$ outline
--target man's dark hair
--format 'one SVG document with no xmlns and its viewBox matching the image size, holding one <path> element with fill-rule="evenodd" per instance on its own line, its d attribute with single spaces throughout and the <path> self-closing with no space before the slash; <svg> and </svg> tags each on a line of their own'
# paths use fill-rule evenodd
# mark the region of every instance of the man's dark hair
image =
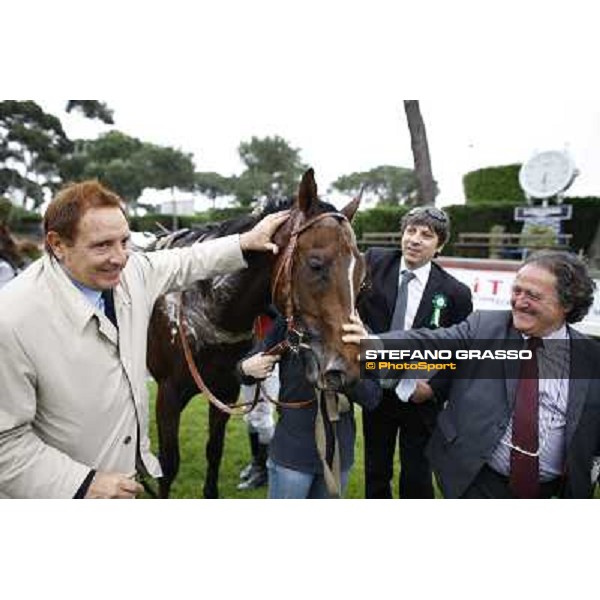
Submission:
<svg viewBox="0 0 600 600">
<path fill-rule="evenodd" d="M 558 298 L 562 306 L 567 310 L 566 319 L 567 323 L 576 323 L 583 319 L 588 312 L 593 302 L 595 286 L 595 282 L 590 277 L 585 263 L 575 254 L 562 251 L 543 250 L 530 255 L 523 264 L 536 264 L 550 272 L 555 276 L 557 281 L 556 285 Z"/>
<path fill-rule="evenodd" d="M 400 228 L 400 233 L 403 234 L 406 228 L 410 225 L 418 225 L 427 226 L 437 235 L 439 246 L 444 245 L 448 240 L 450 236 L 450 220 L 447 214 L 442 210 L 432 206 L 420 206 L 412 209 L 402 217 Z"/>
</svg>

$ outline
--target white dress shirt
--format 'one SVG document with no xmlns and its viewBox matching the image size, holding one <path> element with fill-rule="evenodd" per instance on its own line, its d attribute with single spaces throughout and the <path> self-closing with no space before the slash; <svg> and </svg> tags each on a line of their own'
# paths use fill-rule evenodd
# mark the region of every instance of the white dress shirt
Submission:
<svg viewBox="0 0 600 600">
<path fill-rule="evenodd" d="M 415 276 L 408 284 L 408 298 L 404 324 L 404 330 L 411 329 L 420 304 L 422 299 L 423 293 L 429 278 L 431 269 L 431 263 L 429 260 L 426 264 L 412 271 Z M 416 379 L 423 375 L 419 372 L 411 372 L 401 378 L 395 389 L 397 395 L 400 401 L 404 402 L 408 402 L 416 388 Z M 404 258 L 402 256 L 400 267 L 398 287 L 400 285 L 402 274 L 407 268 Z"/>
<path fill-rule="evenodd" d="M 424 290 L 429 279 L 431 268 L 431 262 L 429 261 L 424 265 L 412 271 L 415 276 L 408 284 L 408 299 L 404 325 L 403 329 L 407 330 L 413 327 L 414 320 L 421 302 Z M 399 275 L 398 287 L 400 285 L 402 272 L 408 270 L 404 258 L 402 256 Z"/>
<path fill-rule="evenodd" d="M 561 475 L 564 467 L 566 416 L 568 401 L 570 362 L 569 334 L 565 325 L 542 339 L 552 341 L 539 351 L 539 464 L 541 481 L 547 481 Z M 497 471 L 508 476 L 510 471 L 510 459 L 513 417 L 509 424 L 500 442 L 496 448 L 488 464 Z"/>
</svg>

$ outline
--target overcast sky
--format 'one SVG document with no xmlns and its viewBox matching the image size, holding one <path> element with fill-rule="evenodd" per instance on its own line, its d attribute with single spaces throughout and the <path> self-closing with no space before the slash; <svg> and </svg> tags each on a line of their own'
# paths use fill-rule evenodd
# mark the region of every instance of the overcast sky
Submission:
<svg viewBox="0 0 600 600">
<path fill-rule="evenodd" d="M 192 93 L 174 101 L 139 97 L 134 94 L 102 97 L 115 112 L 116 127 L 127 133 L 155 143 L 174 146 L 192 153 L 198 170 L 213 170 L 225 175 L 238 173 L 243 169 L 236 152 L 239 142 L 253 136 L 280 135 L 295 147 L 300 148 L 303 160 L 315 169 L 322 194 L 339 175 L 384 165 L 413 166 L 410 139 L 401 97 L 374 94 L 371 90 L 363 89 L 351 94 L 339 91 L 304 97 L 285 90 L 278 94 L 262 93 L 238 97 L 229 90 L 206 94 Z M 535 150 L 568 149 L 581 173 L 569 193 L 573 195 L 600 195 L 600 105 L 595 101 L 530 98 L 512 101 L 492 97 L 469 99 L 450 97 L 421 99 L 421 107 L 427 130 L 434 173 L 440 187 L 439 205 L 464 202 L 461 179 L 465 172 L 480 167 L 525 161 Z M 104 128 L 87 122 L 82 117 L 64 117 L 64 121 L 69 135 L 95 137 Z M 63 101 L 44 103 L 56 112 L 63 111 Z"/>
<path fill-rule="evenodd" d="M 600 195 L 600 105 L 596 83 L 596 19 L 587 17 L 581 1 L 539 3 L 517 2 L 433 2 L 429 0 L 406 4 L 391 0 L 347 1 L 342 5 L 314 0 L 288 4 L 272 0 L 201 2 L 146 2 L 142 12 L 136 4 L 107 0 L 79 26 L 70 25 L 79 5 L 62 0 L 30 6 L 34 2 L 23 0 L 8 9 L 15 14 L 2 35 L 18 50 L 3 67 L 3 84 L 19 81 L 9 96 L 33 97 L 60 112 L 68 97 L 101 99 L 114 108 L 117 128 L 151 142 L 174 146 L 193 153 L 197 169 L 232 174 L 241 170 L 236 148 L 242 139 L 277 134 L 302 151 L 303 160 L 314 167 L 322 194 L 337 176 L 386 164 L 412 167 L 412 156 L 402 100 L 419 98 L 427 129 L 434 173 L 440 187 L 439 204 L 463 202 L 461 178 L 465 172 L 480 167 L 524 161 L 536 150 L 569 148 L 581 174 L 569 193 Z M 70 134 L 93 137 L 100 129 L 75 118 L 65 120 Z M 67 7 L 62 35 L 49 32 L 46 23 L 56 18 L 59 5 Z M 17 23 L 28 21 L 28 38 L 44 41 L 41 51 L 24 42 Z"/>
</svg>

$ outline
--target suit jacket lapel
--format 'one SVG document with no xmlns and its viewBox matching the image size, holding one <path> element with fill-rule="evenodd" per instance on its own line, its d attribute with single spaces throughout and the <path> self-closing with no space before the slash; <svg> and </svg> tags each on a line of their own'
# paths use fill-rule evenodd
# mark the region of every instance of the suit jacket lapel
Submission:
<svg viewBox="0 0 600 600">
<path fill-rule="evenodd" d="M 438 292 L 440 287 L 440 275 L 434 264 L 432 262 L 428 280 L 423 292 L 422 297 L 413 322 L 413 328 L 425 327 L 429 326 L 429 322 L 433 309 L 433 305 L 432 305 L 434 293 Z"/>
<path fill-rule="evenodd" d="M 382 275 L 384 278 L 383 284 L 381 288 L 384 292 L 385 303 L 387 310 L 386 320 L 387 330 L 389 330 L 396 303 L 398 292 L 401 257 L 401 253 L 398 253 L 390 264 L 388 269 L 385 269 Z"/>
<path fill-rule="evenodd" d="M 577 332 L 569 327 L 569 332 L 571 341 L 570 348 L 570 358 L 569 387 L 566 420 L 566 448 L 568 448 L 580 418 L 585 401 L 589 384 L 589 378 L 587 378 L 591 372 L 588 365 L 588 358 L 582 346 L 584 346 L 582 336 Z M 573 342 L 579 338 L 578 344 Z"/>
</svg>

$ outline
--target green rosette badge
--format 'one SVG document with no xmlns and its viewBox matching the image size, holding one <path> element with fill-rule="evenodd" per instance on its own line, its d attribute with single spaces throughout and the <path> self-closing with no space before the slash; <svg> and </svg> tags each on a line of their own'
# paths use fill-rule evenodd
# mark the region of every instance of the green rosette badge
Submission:
<svg viewBox="0 0 600 600">
<path fill-rule="evenodd" d="M 448 304 L 446 296 L 442 294 L 436 294 L 433 298 L 432 302 L 433 308 L 432 317 L 431 315 L 430 325 L 435 327 L 439 327 L 441 323 L 439 323 L 442 310 L 447 307 Z"/>
</svg>

